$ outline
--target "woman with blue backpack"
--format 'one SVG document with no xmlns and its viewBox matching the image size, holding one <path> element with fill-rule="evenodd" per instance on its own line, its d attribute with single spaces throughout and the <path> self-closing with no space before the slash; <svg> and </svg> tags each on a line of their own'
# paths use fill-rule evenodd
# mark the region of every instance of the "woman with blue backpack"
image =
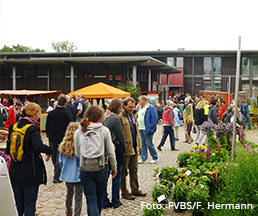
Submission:
<svg viewBox="0 0 258 216">
<path fill-rule="evenodd" d="M 87 110 L 80 124 L 80 128 L 76 131 L 74 136 L 75 152 L 76 156 L 80 158 L 80 164 L 81 168 L 80 177 L 82 184 L 84 188 L 84 192 L 87 200 L 87 210 L 89 216 L 99 216 L 101 212 L 104 194 L 106 182 L 109 174 L 108 161 L 110 164 L 112 178 L 115 178 L 117 174 L 117 166 L 113 144 L 110 132 L 107 127 L 103 126 L 102 122 L 104 115 L 103 110 L 96 106 L 90 106 Z"/>
</svg>

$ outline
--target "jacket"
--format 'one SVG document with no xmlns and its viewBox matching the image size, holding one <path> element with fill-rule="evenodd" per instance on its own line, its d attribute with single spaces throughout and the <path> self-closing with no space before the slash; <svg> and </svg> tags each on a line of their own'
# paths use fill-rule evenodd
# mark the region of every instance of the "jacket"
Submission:
<svg viewBox="0 0 258 216">
<path fill-rule="evenodd" d="M 212 105 L 211 104 L 209 108 L 209 112 L 208 119 L 209 119 L 215 124 L 217 124 L 218 123 L 217 114 L 216 106 Z"/>
<path fill-rule="evenodd" d="M 163 114 L 162 120 L 162 124 L 167 125 L 169 125 L 173 127 L 175 123 L 174 118 L 174 113 L 172 108 L 168 106 L 166 107 L 165 108 Z"/>
<path fill-rule="evenodd" d="M 125 152 L 124 156 L 131 156 L 137 154 L 141 153 L 140 152 L 141 141 L 140 136 L 136 114 L 135 112 L 133 115 L 134 120 L 135 122 L 137 135 L 136 136 L 137 147 L 136 145 L 137 152 L 136 153 L 133 147 L 133 140 L 132 138 L 130 124 L 128 119 L 127 114 L 125 110 L 123 110 L 119 115 L 120 118 L 122 123 L 123 131 L 125 139 Z"/>
<path fill-rule="evenodd" d="M 64 136 L 68 125 L 72 120 L 72 118 L 69 112 L 63 107 L 57 106 L 56 109 L 50 112 L 47 117 L 46 126 L 46 132 L 50 142 L 52 142 L 58 145 L 59 144 L 62 142 Z"/>
<path fill-rule="evenodd" d="M 112 141 L 110 132 L 108 128 L 104 126 L 100 123 L 96 123 L 88 126 L 88 130 L 99 131 L 103 134 L 104 137 L 105 153 L 107 157 L 105 158 L 107 159 L 105 163 L 108 164 L 109 161 L 112 170 L 117 169 L 117 165 L 115 156 L 114 147 Z M 83 132 L 80 127 L 79 129 L 76 130 L 74 136 L 74 143 L 75 153 L 77 157 L 80 157 L 80 161 L 82 161 L 82 155 L 80 150 L 80 146 L 84 144 L 82 141 L 83 140 L 85 135 L 86 135 L 86 132 Z M 83 136 L 81 140 L 80 137 L 80 136 Z"/>
<path fill-rule="evenodd" d="M 181 112 L 176 106 L 173 110 L 174 114 L 174 127 L 176 127 L 181 126 L 181 122 L 179 118 L 179 113 Z"/>
<path fill-rule="evenodd" d="M 222 105 L 220 111 L 219 116 L 219 120 L 222 120 L 222 116 L 227 109 L 227 105 Z"/>
<path fill-rule="evenodd" d="M 74 109 L 72 104 L 70 103 L 72 102 L 68 102 L 66 105 L 66 110 L 71 114 L 72 120 L 72 121 L 76 121 L 76 117 Z"/>
<path fill-rule="evenodd" d="M 153 134 L 155 133 L 157 129 L 158 119 L 157 111 L 155 107 L 151 104 L 150 103 L 146 111 L 144 120 L 145 126 L 145 133 L 148 134 Z"/>
<path fill-rule="evenodd" d="M 208 116 L 204 114 L 204 108 L 200 108 L 202 109 L 195 109 L 194 117 L 195 121 L 195 124 L 199 126 L 200 125 L 201 125 L 206 121 L 208 120 Z"/>
<path fill-rule="evenodd" d="M 183 116 L 185 124 L 186 123 L 192 123 L 193 121 L 193 105 L 194 104 L 190 103 L 186 105 L 184 109 Z"/>
<path fill-rule="evenodd" d="M 46 184 L 47 180 L 46 175 L 46 171 L 44 163 L 40 153 L 52 154 L 51 148 L 43 144 L 41 138 L 40 131 L 39 127 L 33 125 L 27 129 L 24 139 L 23 148 L 24 153 L 21 162 L 17 162 L 11 161 L 10 170 L 10 177 L 12 184 L 21 185 L 21 186 Z M 7 142 L 6 154 L 10 156 L 10 149 L 11 139 L 10 141 L 13 126 L 13 124 L 9 129 L 8 141 Z M 18 124 L 18 128 L 24 127 L 27 124 L 31 124 L 27 119 L 21 119 Z"/>
<path fill-rule="evenodd" d="M 8 114 L 8 119 L 5 123 L 5 127 L 8 128 L 13 124 L 17 122 L 16 116 L 14 110 L 14 106 L 13 106 L 9 109 Z"/>
<path fill-rule="evenodd" d="M 107 127 L 110 130 L 112 141 L 115 146 L 115 151 L 117 163 L 118 165 L 122 165 L 123 163 L 123 156 L 125 152 L 125 140 L 124 136 L 123 131 L 121 120 L 116 114 L 112 113 L 108 114 L 110 115 L 106 115 L 106 117 L 103 121 L 103 125 Z"/>
<path fill-rule="evenodd" d="M 78 105 L 81 104 L 83 108 L 83 109 L 80 115 L 78 116 L 81 118 L 83 118 L 83 116 L 86 110 L 86 106 L 84 102 L 80 100 L 78 101 L 77 101 L 73 104 L 74 114 L 75 112 L 75 117 L 77 117 L 78 110 L 77 109 Z"/>
<path fill-rule="evenodd" d="M 59 164 L 61 169 L 60 180 L 64 182 L 72 183 L 76 183 L 80 182 L 80 161 L 79 157 L 76 157 L 70 158 L 66 156 L 61 153 L 59 155 Z"/>
</svg>

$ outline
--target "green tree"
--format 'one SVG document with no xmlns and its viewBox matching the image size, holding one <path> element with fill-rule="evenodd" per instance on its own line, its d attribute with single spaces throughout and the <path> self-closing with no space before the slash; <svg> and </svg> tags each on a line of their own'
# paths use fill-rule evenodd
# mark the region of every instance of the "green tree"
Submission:
<svg viewBox="0 0 258 216">
<path fill-rule="evenodd" d="M 37 48 L 35 49 L 30 48 L 32 47 L 25 46 L 18 44 L 17 45 L 7 46 L 6 45 L 0 49 L 0 53 L 10 53 L 25 52 L 25 53 L 30 52 L 45 52 L 45 50 Z"/>
<path fill-rule="evenodd" d="M 77 49 L 77 47 L 74 42 L 69 42 L 67 39 L 66 41 L 58 42 L 59 41 L 55 42 L 52 42 L 52 49 L 53 49 L 57 52 L 66 52 L 70 53 L 76 51 Z"/>
<path fill-rule="evenodd" d="M 140 94 L 141 90 L 139 87 L 134 87 L 134 85 L 129 81 L 127 81 L 127 82 L 123 84 L 121 83 L 117 84 L 119 85 L 116 87 L 120 89 L 128 92 L 131 93 L 131 98 L 132 96 L 135 100 L 137 104 L 138 101 L 138 98 Z"/>
</svg>

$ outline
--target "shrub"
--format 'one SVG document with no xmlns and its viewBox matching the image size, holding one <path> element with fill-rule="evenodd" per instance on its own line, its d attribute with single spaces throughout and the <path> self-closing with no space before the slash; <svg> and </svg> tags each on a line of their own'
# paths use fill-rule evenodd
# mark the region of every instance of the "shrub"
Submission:
<svg viewBox="0 0 258 216">
<path fill-rule="evenodd" d="M 152 191 L 152 195 L 154 203 L 155 202 L 157 202 L 157 198 L 162 195 L 165 195 L 166 199 L 161 202 L 162 204 L 166 204 L 168 203 L 168 199 L 170 195 L 170 189 L 168 187 L 159 185 L 155 185 Z"/>
<path fill-rule="evenodd" d="M 190 188 L 187 198 L 189 203 L 190 202 L 192 205 L 193 209 L 190 210 L 193 212 L 205 212 L 208 204 L 209 195 L 209 191 L 207 186 L 205 185 L 198 185 Z M 201 206 L 196 206 L 198 205 L 193 206 L 195 202 L 196 204 L 198 201 Z"/>
<path fill-rule="evenodd" d="M 177 158 L 177 162 L 179 163 L 179 167 L 182 167 L 187 165 L 187 159 L 189 159 L 191 154 L 189 153 L 183 152 L 185 153 L 180 153 Z"/>
<path fill-rule="evenodd" d="M 187 194 L 189 190 L 189 187 L 185 184 L 176 184 L 172 192 L 172 198 L 173 202 L 177 203 L 180 202 L 186 202 L 187 198 Z"/>
<path fill-rule="evenodd" d="M 258 155 L 257 151 L 253 151 L 249 149 L 240 148 L 238 151 L 236 148 L 236 155 L 234 163 L 229 163 L 227 168 L 221 171 L 220 178 L 223 182 L 215 195 L 212 199 L 212 202 L 219 204 L 256 204 L 255 208 L 251 210 L 223 209 L 217 210 L 215 209 L 211 210 L 211 215 L 224 215 L 233 216 L 258 215 L 258 183 L 257 179 L 258 173 Z"/>
</svg>

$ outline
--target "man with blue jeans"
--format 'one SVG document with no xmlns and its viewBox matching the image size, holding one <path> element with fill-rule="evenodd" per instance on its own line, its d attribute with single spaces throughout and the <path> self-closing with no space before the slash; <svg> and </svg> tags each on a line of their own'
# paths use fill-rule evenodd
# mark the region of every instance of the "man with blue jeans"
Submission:
<svg viewBox="0 0 258 216">
<path fill-rule="evenodd" d="M 147 160 L 148 156 L 148 149 L 153 159 L 149 162 L 152 164 L 156 163 L 158 160 L 158 155 L 155 148 L 153 144 L 153 136 L 157 129 L 158 117 L 156 108 L 148 102 L 148 97 L 143 95 L 139 97 L 139 103 L 141 106 L 140 110 L 138 112 L 138 121 L 141 138 L 142 146 L 141 155 L 141 159 L 138 163 L 143 163 Z"/>
<path fill-rule="evenodd" d="M 245 118 L 247 119 L 249 130 L 251 130 L 251 126 L 249 112 L 249 108 L 248 104 L 244 101 L 243 100 L 241 106 L 241 110 L 243 121 L 243 128 L 245 131 Z"/>
<path fill-rule="evenodd" d="M 179 150 L 175 148 L 175 140 L 174 129 L 173 127 L 175 122 L 174 121 L 174 113 L 172 108 L 173 104 L 173 102 L 169 101 L 167 101 L 167 105 L 164 110 L 162 121 L 164 128 L 163 136 L 159 145 L 157 148 L 160 151 L 162 151 L 161 147 L 163 147 L 168 136 L 169 134 L 170 140 L 171 151 L 177 151 Z"/>
</svg>

